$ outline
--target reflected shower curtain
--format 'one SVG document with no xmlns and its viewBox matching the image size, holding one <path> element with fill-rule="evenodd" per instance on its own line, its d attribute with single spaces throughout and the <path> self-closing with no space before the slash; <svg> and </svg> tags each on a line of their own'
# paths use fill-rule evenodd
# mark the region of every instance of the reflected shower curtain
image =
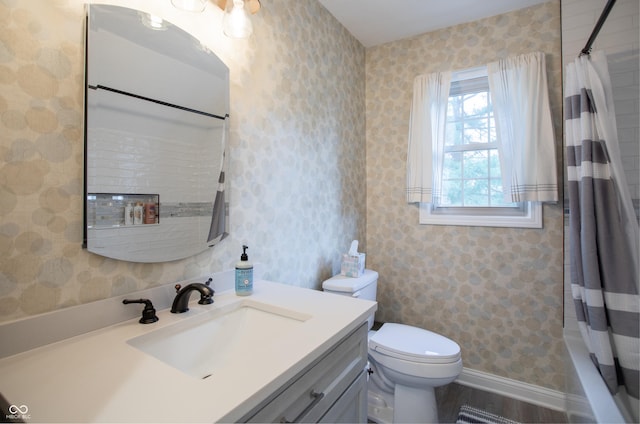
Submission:
<svg viewBox="0 0 640 424">
<path fill-rule="evenodd" d="M 624 386 L 629 395 L 639 398 L 640 339 L 640 303 L 638 293 L 638 224 L 621 164 L 611 86 L 606 58 L 601 51 L 589 55 L 581 56 L 567 66 L 565 102 L 567 170 L 570 205 L 570 236 L 571 286 L 579 327 L 592 358 L 611 392 L 615 394 L 620 386 Z"/>
<path fill-rule="evenodd" d="M 223 239 L 228 235 L 226 231 L 226 218 L 227 214 L 225 196 L 225 166 L 226 146 L 227 132 L 229 120 L 228 114 L 225 118 L 222 135 L 222 156 L 220 166 L 220 172 L 218 182 L 218 187 L 213 204 L 212 218 L 209 232 L 207 240 L 207 244 L 211 247 Z"/>
</svg>

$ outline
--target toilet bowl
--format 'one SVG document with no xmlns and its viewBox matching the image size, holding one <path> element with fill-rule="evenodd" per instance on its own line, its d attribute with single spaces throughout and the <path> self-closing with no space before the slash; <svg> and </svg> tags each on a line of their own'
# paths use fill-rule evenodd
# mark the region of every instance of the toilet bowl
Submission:
<svg viewBox="0 0 640 424">
<path fill-rule="evenodd" d="M 370 336 L 368 354 L 373 372 L 369 381 L 370 419 L 380 422 L 438 422 L 437 409 L 434 388 L 451 383 L 462 372 L 462 363 L 459 346 L 451 340 L 433 332 L 402 324 L 385 323 L 379 330 Z"/>
<path fill-rule="evenodd" d="M 451 340 L 434 332 L 403 324 L 385 323 L 376 331 L 369 332 L 368 354 L 370 373 L 368 381 L 368 420 L 381 423 L 400 422 L 438 422 L 434 388 L 454 381 L 463 369 L 459 345 Z M 376 299 L 378 272 L 366 269 L 362 277 L 352 278 L 339 275 L 323 282 L 323 291 L 370 300 Z M 370 331 L 373 323 L 373 315 L 368 320 Z"/>
</svg>

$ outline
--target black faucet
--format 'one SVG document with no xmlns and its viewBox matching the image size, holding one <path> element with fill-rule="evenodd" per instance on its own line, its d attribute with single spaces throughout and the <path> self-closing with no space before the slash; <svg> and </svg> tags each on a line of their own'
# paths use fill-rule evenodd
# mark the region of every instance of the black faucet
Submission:
<svg viewBox="0 0 640 424">
<path fill-rule="evenodd" d="M 210 304 L 214 302 L 213 297 L 215 292 L 210 286 L 212 279 L 210 278 L 204 283 L 191 283 L 184 287 L 176 283 L 175 288 L 177 293 L 174 299 L 171 310 L 172 313 L 183 313 L 189 311 L 188 305 L 190 296 L 193 291 L 196 290 L 200 293 L 200 297 L 199 304 Z"/>
<path fill-rule="evenodd" d="M 137 299 L 133 300 L 129 299 L 125 299 L 121 302 L 124 304 L 137 303 L 144 304 L 145 306 L 142 312 L 142 316 L 139 321 L 140 323 L 144 324 L 148 324 L 153 323 L 159 320 L 156 314 L 156 311 L 152 303 L 149 299 Z"/>
</svg>

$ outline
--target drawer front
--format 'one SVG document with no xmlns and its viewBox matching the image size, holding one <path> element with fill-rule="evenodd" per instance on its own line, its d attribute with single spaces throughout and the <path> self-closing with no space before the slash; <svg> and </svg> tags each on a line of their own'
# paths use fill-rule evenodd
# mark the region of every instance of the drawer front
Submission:
<svg viewBox="0 0 640 424">
<path fill-rule="evenodd" d="M 325 423 L 367 423 L 367 408 L 368 396 L 367 377 L 364 371 L 360 375 L 343 394 L 331 407 L 321 419 L 320 422 Z"/>
<path fill-rule="evenodd" d="M 364 371 L 367 359 L 367 327 L 366 323 L 333 347 L 322 357 L 307 369 L 291 380 L 280 393 L 248 419 L 248 422 L 318 422 L 329 409 Z"/>
</svg>

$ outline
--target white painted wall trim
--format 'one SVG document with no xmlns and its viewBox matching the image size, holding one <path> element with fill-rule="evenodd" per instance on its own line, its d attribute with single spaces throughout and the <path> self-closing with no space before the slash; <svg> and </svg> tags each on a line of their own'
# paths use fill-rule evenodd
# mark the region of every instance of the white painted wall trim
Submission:
<svg viewBox="0 0 640 424">
<path fill-rule="evenodd" d="M 459 384 L 479 389 L 537 405 L 559 411 L 566 412 L 566 404 L 565 393 L 555 390 L 511 379 L 480 371 L 467 368 L 463 368 L 462 374 L 454 381 Z"/>
</svg>

